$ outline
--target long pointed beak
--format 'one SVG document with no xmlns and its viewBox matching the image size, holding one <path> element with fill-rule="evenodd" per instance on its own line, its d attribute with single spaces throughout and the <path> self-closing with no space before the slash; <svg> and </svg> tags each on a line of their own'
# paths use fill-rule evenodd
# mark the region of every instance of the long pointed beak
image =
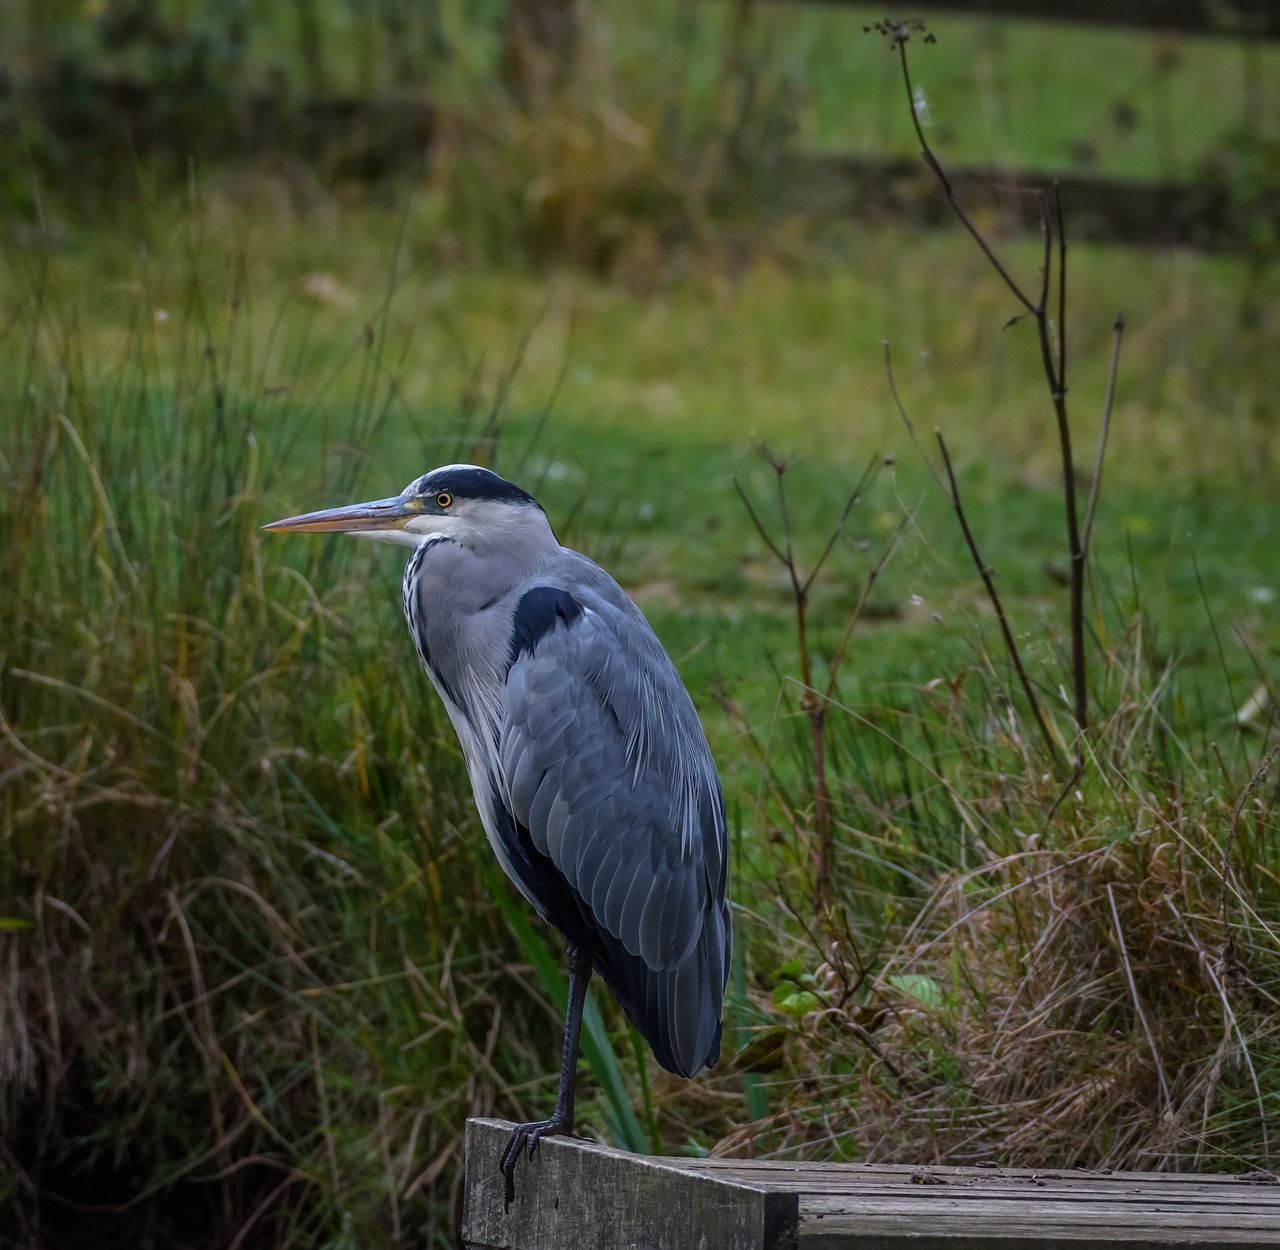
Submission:
<svg viewBox="0 0 1280 1250">
<path fill-rule="evenodd" d="M 403 529 L 407 521 L 418 514 L 419 510 L 409 504 L 403 496 L 390 498 L 308 513 L 263 525 L 262 530 L 273 532 L 362 532 Z"/>
</svg>

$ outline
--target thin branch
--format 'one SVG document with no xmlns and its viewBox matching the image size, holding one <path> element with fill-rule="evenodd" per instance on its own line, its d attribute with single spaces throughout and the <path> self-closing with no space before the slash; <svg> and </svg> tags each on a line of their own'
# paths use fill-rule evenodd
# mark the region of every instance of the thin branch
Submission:
<svg viewBox="0 0 1280 1250">
<path fill-rule="evenodd" d="M 1058 749 L 1040 707 L 1011 631 L 990 569 L 983 561 L 965 514 L 957 482 L 944 439 L 940 431 L 935 431 L 949 484 L 944 483 L 926 454 L 916 435 L 915 428 L 898 393 L 892 367 L 890 347 L 887 341 L 884 345 L 886 371 L 891 393 L 898 411 L 919 454 L 955 511 L 971 555 L 982 579 L 999 621 L 1006 650 L 1013 664 L 1051 758 L 1056 762 L 1059 757 Z M 851 623 L 840 648 L 840 655 L 847 644 Z M 827 692 L 828 698 L 833 690 L 830 683 Z"/>
<path fill-rule="evenodd" d="M 912 34 L 924 31 L 923 23 L 916 19 L 899 22 L 876 22 L 874 30 L 889 37 L 899 56 L 913 126 L 924 160 L 936 177 L 952 210 L 1018 302 L 1036 321 L 1042 365 L 1054 410 L 1059 439 L 1068 546 L 1071 562 L 1069 615 L 1072 659 L 1073 711 L 1078 735 L 1088 728 L 1088 697 L 1084 611 L 1084 579 L 1086 554 L 1081 535 L 1070 426 L 1066 402 L 1066 239 L 1059 191 L 1055 190 L 1055 212 L 1059 242 L 1058 253 L 1060 268 L 1058 291 L 1059 338 L 1056 352 L 1050 333 L 1048 311 L 1052 289 L 1053 227 L 1044 191 L 1037 192 L 1043 238 L 1043 253 L 1039 299 L 1034 303 L 1005 267 L 957 201 L 950 182 L 925 137 L 917 107 L 906 48 Z M 1074 756 L 1077 766 L 1083 759 L 1083 748 L 1077 740 Z M 932 42 L 932 35 L 924 34 L 925 42 Z"/>
<path fill-rule="evenodd" d="M 787 557 L 773 541 L 760 519 L 736 475 L 731 479 L 735 490 L 744 506 L 753 525 L 762 540 L 777 559 L 785 566 L 787 562 Z"/>
<path fill-rule="evenodd" d="M 946 197 L 958 219 L 978 245 L 992 266 L 1018 301 L 1023 304 L 1028 312 L 1035 313 L 1035 306 L 1007 270 L 956 200 L 954 192 L 950 182 L 933 153 L 924 134 L 917 112 L 913 85 L 910 77 L 905 39 L 899 39 L 897 43 L 914 129 L 921 148 L 922 157 L 938 179 Z"/>
<path fill-rule="evenodd" d="M 795 566 L 792 531 L 787 505 L 784 483 L 784 476 L 788 467 L 782 458 L 773 457 L 766 446 L 761 452 L 771 464 L 775 471 L 780 513 L 785 541 L 785 556 L 786 564 L 792 580 L 794 589 L 799 593 L 800 587 Z"/>
<path fill-rule="evenodd" d="M 853 507 L 858 501 L 884 461 L 882 457 L 878 456 L 872 459 L 849 497 L 836 524 L 833 528 L 825 546 L 801 588 L 802 593 L 807 594 L 820 572 L 841 534 Z"/>
<path fill-rule="evenodd" d="M 1037 189 L 1035 193 L 1042 235 L 1043 254 L 1041 268 L 1041 290 L 1033 314 L 1038 318 L 1043 317 L 1047 309 L 1051 290 L 1053 230 L 1049 218 L 1047 198 L 1043 190 Z M 1061 383 L 1055 370 L 1051 377 Z"/>
<path fill-rule="evenodd" d="M 1117 375 L 1122 336 L 1125 328 L 1125 321 L 1122 313 L 1117 313 L 1113 329 L 1113 338 L 1105 403 L 1093 475 L 1082 537 L 1082 555 L 1087 560 L 1089 551 L 1101 481 L 1106 447 L 1113 410 Z"/>
<path fill-rule="evenodd" d="M 947 494 L 947 488 L 938 472 L 924 450 L 917 436 L 915 428 L 906 411 L 897 388 L 891 360 L 890 343 L 884 342 L 885 369 L 891 394 L 900 417 L 903 422 L 920 458 L 932 475 L 940 490 Z"/>
<path fill-rule="evenodd" d="M 971 555 L 982 579 L 997 616 L 1005 645 L 1051 758 L 1056 762 L 1059 758 L 1059 752 L 1023 664 L 994 582 L 992 571 L 983 561 L 965 514 L 951 460 L 941 431 L 935 431 L 950 487 L 949 495 Z"/>
<path fill-rule="evenodd" d="M 886 543 L 881 553 L 869 571 L 858 599 L 847 620 L 842 638 L 828 664 L 828 678 L 823 695 L 824 701 L 829 701 L 834 692 L 840 670 L 855 627 L 862 614 L 871 592 L 895 551 L 903 533 L 912 519 L 912 514 L 908 513 L 901 519 Z"/>
<path fill-rule="evenodd" d="M 1065 382 L 1067 375 L 1067 342 L 1066 319 L 1067 285 L 1067 238 L 1065 230 L 1060 182 L 1055 180 L 1053 186 L 1056 222 L 1059 248 L 1058 271 L 1058 377 Z"/>
<path fill-rule="evenodd" d="M 738 480 L 734 478 L 734 486 L 762 540 L 786 571 L 792 588 L 802 689 L 801 706 L 810 724 L 814 774 L 814 822 L 818 838 L 818 848 L 814 863 L 817 907 L 824 915 L 829 908 L 832 849 L 829 791 L 826 774 L 825 718 L 828 704 L 821 694 L 813 689 L 813 665 L 808 633 L 807 611 L 809 591 L 843 530 L 852 508 L 877 468 L 878 460 L 873 460 L 848 498 L 816 564 L 807 577 L 802 577 L 795 559 L 792 526 L 788 505 L 785 477 L 788 463 L 762 445 L 758 453 L 775 472 L 779 514 L 785 539 L 781 545 L 771 537 Z"/>
<path fill-rule="evenodd" d="M 1056 376 L 1046 314 L 1042 307 L 1035 314 L 1044 372 L 1049 385 L 1058 430 L 1069 554 L 1071 562 L 1070 589 L 1070 624 L 1072 648 L 1072 673 L 1074 692 L 1074 713 L 1078 731 L 1082 732 L 1088 727 L 1087 680 L 1084 645 L 1083 589 L 1084 585 L 1084 555 L 1081 545 L 1071 434 L 1065 395 L 1065 380 Z M 1081 758 L 1078 747 L 1075 758 Z"/>
</svg>

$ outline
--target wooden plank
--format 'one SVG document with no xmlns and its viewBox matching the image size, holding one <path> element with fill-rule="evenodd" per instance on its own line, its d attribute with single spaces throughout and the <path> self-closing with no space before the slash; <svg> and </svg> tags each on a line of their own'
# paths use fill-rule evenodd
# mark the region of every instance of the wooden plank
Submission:
<svg viewBox="0 0 1280 1250">
<path fill-rule="evenodd" d="M 1206 1211 L 1193 1202 L 1172 1205 L 1145 1197 L 1122 1206 L 1109 1198 L 1082 1198 L 1066 1201 L 1028 1191 L 956 1195 L 931 1186 L 890 1198 L 883 1195 L 825 1197 L 809 1195 L 801 1199 L 799 1246 L 804 1250 L 843 1250 L 871 1243 L 896 1250 L 907 1246 L 943 1250 L 1013 1247 L 1122 1248 L 1126 1250 L 1212 1250 L 1218 1246 L 1258 1249 L 1280 1245 L 1280 1208 L 1249 1210 L 1222 1206 Z"/>
<path fill-rule="evenodd" d="M 757 1184 L 778 1185 L 830 1193 L 846 1188 L 861 1193 L 874 1186 L 935 1185 L 941 1180 L 967 1187 L 1032 1185 L 1047 1188 L 1051 1181 L 1055 1190 L 1069 1190 L 1103 1195 L 1152 1194 L 1168 1201 L 1184 1200 L 1190 1195 L 1201 1195 L 1207 1201 L 1237 1202 L 1241 1185 L 1261 1186 L 1274 1192 L 1280 1183 L 1268 1173 L 1234 1174 L 1140 1173 L 1107 1169 L 1026 1169 L 995 1167 L 942 1167 L 888 1164 L 827 1165 L 773 1160 L 702 1159 L 673 1161 L 676 1165 L 716 1173 Z"/>
<path fill-rule="evenodd" d="M 652 1247 L 697 1247 L 708 1250 L 797 1250 L 798 1199 L 785 1190 L 681 1168 L 680 1161 L 632 1155 L 573 1139 L 553 1138 L 543 1142 L 532 1160 L 521 1160 L 516 1171 L 516 1197 L 508 1213 L 504 1208 L 504 1184 L 497 1165 L 512 1126 L 499 1120 L 471 1119 L 466 1125 L 463 1242 L 476 1250 L 633 1250 Z"/>
<path fill-rule="evenodd" d="M 526 1250 L 697 1246 L 707 1250 L 776 1247 L 780 1250 L 1175 1250 L 1222 1248 L 1257 1250 L 1280 1247 L 1280 1183 L 1268 1173 L 1249 1176 L 1158 1174 L 1103 1171 L 941 1167 L 639 1157 L 572 1140 L 551 1139 L 517 1175 L 517 1199 L 508 1217 L 502 1210 L 502 1185 L 495 1166 L 510 1127 L 499 1121 L 469 1121 L 467 1131 L 466 1198 L 463 1235 L 468 1245 Z"/>
<path fill-rule="evenodd" d="M 1275 0 L 926 0 L 918 6 L 888 5 L 891 16 L 895 8 L 914 17 L 930 11 L 956 13 L 972 17 L 999 17 L 1102 26 L 1113 26 L 1190 34 L 1280 39 L 1280 7 Z M 865 0 L 798 0 L 830 4 L 855 4 L 865 9 Z"/>
<path fill-rule="evenodd" d="M 1037 190 L 1050 194 L 1056 180 L 1061 191 L 1068 238 L 1075 242 L 1108 242 L 1139 246 L 1184 247 L 1207 251 L 1239 250 L 1251 214 L 1269 212 L 1280 223 L 1280 209 L 1274 204 L 1234 207 L 1226 187 L 1105 178 L 1068 173 L 1057 175 L 969 167 L 947 169 L 959 201 L 971 210 L 996 212 L 1005 224 L 1039 232 Z M 788 202 L 855 215 L 936 226 L 955 221 L 934 176 L 921 161 L 870 157 L 813 156 L 796 158 L 795 172 L 789 181 Z"/>
<path fill-rule="evenodd" d="M 200 117 L 204 125 L 168 108 L 165 90 L 144 79 L 122 74 L 94 74 L 84 86 L 83 103 L 73 107 L 67 105 L 65 88 L 46 69 L 25 90 L 0 75 L 0 126 L 14 126 L 18 117 L 31 113 L 58 141 L 94 167 L 159 151 L 174 153 L 185 159 L 195 150 L 202 158 L 258 156 L 285 151 L 329 162 L 330 172 L 371 179 L 403 166 L 420 167 L 435 139 L 436 110 L 422 93 L 360 97 L 331 95 L 295 100 L 283 92 L 263 92 L 233 97 L 221 108 Z"/>
</svg>

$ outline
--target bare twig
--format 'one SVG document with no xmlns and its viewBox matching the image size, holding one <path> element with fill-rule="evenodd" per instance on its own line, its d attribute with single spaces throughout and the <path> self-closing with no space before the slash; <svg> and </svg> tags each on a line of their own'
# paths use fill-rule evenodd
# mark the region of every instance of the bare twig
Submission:
<svg viewBox="0 0 1280 1250">
<path fill-rule="evenodd" d="M 787 556 L 775 543 L 760 519 L 755 509 L 736 475 L 731 481 L 735 490 L 744 506 L 753 525 L 762 540 L 775 557 L 784 565 L 787 563 Z"/>
<path fill-rule="evenodd" d="M 1086 662 L 1084 647 L 1084 614 L 1083 597 L 1085 556 L 1081 541 L 1070 427 L 1065 395 L 1065 381 L 1056 377 L 1046 315 L 1042 305 L 1035 316 L 1046 378 L 1049 383 L 1058 428 L 1069 551 L 1071 562 L 1070 585 L 1070 624 L 1072 648 L 1072 676 L 1074 691 L 1074 713 L 1078 731 L 1082 732 L 1088 728 L 1088 700 Z M 1083 755 L 1078 743 L 1075 754 L 1078 763 Z"/>
<path fill-rule="evenodd" d="M 965 514 L 952 464 L 944 438 L 940 431 L 934 431 L 950 485 L 949 496 L 967 545 L 997 616 L 1005 646 L 1012 662 L 1050 756 L 1056 762 L 1059 757 L 1058 749 L 1044 716 L 1021 658 L 994 581 L 992 570 L 983 560 Z"/>
<path fill-rule="evenodd" d="M 838 678 L 854 629 L 879 578 L 895 551 L 899 540 L 914 516 L 908 512 L 900 520 L 866 577 L 858 599 L 846 622 L 845 630 L 828 666 L 828 678 L 823 697 L 829 700 L 834 693 Z"/>
<path fill-rule="evenodd" d="M 806 595 L 821 571 L 835 544 L 841 535 L 853 507 L 858 501 L 877 470 L 884 461 L 878 457 L 872 459 L 855 487 L 848 497 L 838 520 L 829 535 L 826 545 L 805 580 L 802 588 Z"/>
<path fill-rule="evenodd" d="M 836 671 L 847 646 L 849 628 L 833 663 L 829 667 L 829 681 L 825 692 L 814 689 L 813 662 L 808 633 L 808 595 L 845 527 L 852 509 L 883 462 L 879 456 L 873 459 L 847 498 L 818 558 L 806 576 L 801 573 L 795 554 L 785 479 L 788 463 L 764 445 L 757 452 L 775 473 L 779 515 L 782 527 L 781 543 L 771 535 L 736 476 L 732 483 L 762 541 L 787 572 L 793 597 L 800 668 L 801 708 L 809 721 L 814 772 L 814 824 L 819 844 L 814 858 L 815 890 L 819 911 L 825 914 L 829 908 L 832 842 L 829 786 L 827 781 L 825 723 Z"/>
<path fill-rule="evenodd" d="M 1034 314 L 1037 308 L 1007 270 L 957 201 L 951 183 L 933 153 L 925 137 L 919 118 L 905 49 L 909 37 L 901 36 L 894 39 L 900 58 L 913 124 L 925 162 L 938 179 L 944 194 L 958 219 L 974 240 L 1014 296 L 1028 312 Z M 931 36 L 925 38 L 931 42 Z"/>
<path fill-rule="evenodd" d="M 982 559 L 965 515 L 956 480 L 941 432 L 935 431 L 950 484 L 944 483 L 924 451 L 897 389 L 893 372 L 889 343 L 884 343 L 885 367 L 891 394 L 898 412 L 921 458 L 955 510 L 971 555 L 987 590 L 1000 624 L 1006 649 L 1014 666 L 1052 759 L 1058 760 L 1058 751 L 1024 667 L 995 586 L 991 570 Z M 1078 774 L 1078 769 L 1072 776 L 1072 785 Z"/>
<path fill-rule="evenodd" d="M 875 31 L 888 37 L 899 58 L 913 126 L 925 164 L 932 170 L 953 212 L 1024 311 L 1035 320 L 1044 374 L 1054 411 L 1058 431 L 1068 548 L 1071 562 L 1069 614 L 1074 717 L 1078 735 L 1088 729 L 1088 696 L 1085 646 L 1084 581 L 1087 547 L 1080 524 L 1069 417 L 1067 408 L 1066 288 L 1067 247 L 1060 191 L 1055 185 L 1053 215 L 1044 192 L 1036 192 L 1044 244 L 1038 297 L 1034 301 L 1012 275 L 957 200 L 949 179 L 928 143 L 920 120 L 906 46 L 914 34 L 922 34 L 925 42 L 934 42 L 920 21 L 913 20 L 875 23 Z M 1056 352 L 1048 312 L 1053 289 L 1055 222 L 1058 247 L 1057 300 L 1058 334 Z M 1077 770 L 1083 765 L 1083 748 L 1078 741 L 1073 755 Z"/>
<path fill-rule="evenodd" d="M 1047 309 L 1050 296 L 1053 272 L 1052 267 L 1052 251 L 1054 236 L 1049 217 L 1047 198 L 1043 190 L 1036 189 L 1035 193 L 1042 234 L 1043 253 L 1041 267 L 1041 285 L 1040 294 L 1033 311 Z M 1055 365 L 1054 370 L 1055 378 L 1059 376 Z"/>
<path fill-rule="evenodd" d="M 928 468 L 939 488 L 944 494 L 949 493 L 945 484 L 923 448 L 917 436 L 914 424 L 909 417 L 898 391 L 892 365 L 890 345 L 887 341 L 883 343 L 886 375 L 891 394 L 900 417 L 922 461 Z"/>
<path fill-rule="evenodd" d="M 1093 475 L 1082 538 L 1083 553 L 1086 560 L 1088 555 L 1101 482 L 1105 453 L 1113 409 L 1120 350 L 1125 321 L 1122 313 L 1118 313 L 1113 328 L 1113 337 L 1106 396 Z"/>
<path fill-rule="evenodd" d="M 1060 379 L 1065 379 L 1067 375 L 1066 298 L 1067 288 L 1067 239 L 1065 230 L 1060 183 L 1055 180 L 1053 184 L 1056 227 L 1059 247 L 1058 262 L 1058 347 L 1057 374 Z"/>
</svg>

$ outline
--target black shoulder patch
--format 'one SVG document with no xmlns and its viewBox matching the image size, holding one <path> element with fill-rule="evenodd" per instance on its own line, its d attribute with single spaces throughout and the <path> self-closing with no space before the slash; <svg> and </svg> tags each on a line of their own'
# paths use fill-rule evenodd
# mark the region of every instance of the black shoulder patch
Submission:
<svg viewBox="0 0 1280 1250">
<path fill-rule="evenodd" d="M 581 617 L 585 608 L 567 591 L 553 586 L 539 586 L 531 589 L 522 596 L 516 608 L 512 623 L 512 632 L 509 655 L 509 664 L 514 664 L 524 652 L 531 653 L 538 642 L 562 621 L 567 625 Z"/>
</svg>

